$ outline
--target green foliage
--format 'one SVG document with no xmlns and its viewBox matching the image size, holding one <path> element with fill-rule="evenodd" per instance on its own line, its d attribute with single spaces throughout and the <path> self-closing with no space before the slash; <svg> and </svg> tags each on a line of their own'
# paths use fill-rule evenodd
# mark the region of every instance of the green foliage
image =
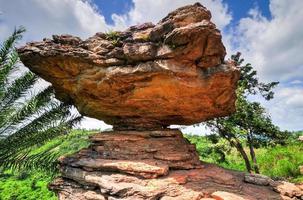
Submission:
<svg viewBox="0 0 303 200">
<path fill-rule="evenodd" d="M 218 163 L 222 164 L 227 162 L 226 157 L 226 153 L 230 152 L 231 148 L 227 141 L 215 135 L 211 135 L 200 137 L 202 136 L 192 135 L 185 135 L 186 138 L 190 140 L 190 142 L 196 145 L 197 153 L 198 151 L 201 160 L 212 163 Z M 215 140 L 217 141 L 215 142 L 211 142 Z"/>
<path fill-rule="evenodd" d="M 259 81 L 257 75 L 257 71 L 253 69 L 253 68 L 250 63 L 244 64 L 243 65 L 244 60 L 243 58 L 239 58 L 241 57 L 241 53 L 238 52 L 237 54 L 231 56 L 231 58 L 235 63 L 236 65 L 240 67 L 240 78 L 238 82 L 238 88 L 242 91 L 241 94 L 245 96 L 250 95 L 255 95 L 259 93 L 260 94 L 267 100 L 269 100 L 273 98 L 274 94 L 275 93 L 271 90 L 280 83 L 279 82 L 275 82 L 265 83 Z"/>
<path fill-rule="evenodd" d="M 1 45 L 0 52 L 0 147 L 0 170 L 9 169 L 21 170 L 22 169 L 43 168 L 49 170 L 54 170 L 56 156 L 51 149 L 42 153 L 33 155 L 29 152 L 33 149 L 42 145 L 46 142 L 58 136 L 66 134 L 74 125 L 80 121 L 82 117 L 71 113 L 71 106 L 63 104 L 54 98 L 54 91 L 52 87 L 40 88 L 40 91 L 37 91 L 37 86 L 39 79 L 36 75 L 28 71 L 22 70 L 19 61 L 18 55 L 14 47 L 17 41 L 21 38 L 25 28 L 19 28 Z"/>
<path fill-rule="evenodd" d="M 242 157 L 246 165 L 247 171 L 251 172 L 253 170 L 257 173 L 259 172 L 255 150 L 255 148 L 272 145 L 283 144 L 289 136 L 289 132 L 284 131 L 280 131 L 279 127 L 274 125 L 270 117 L 266 112 L 265 108 L 263 108 L 260 103 L 248 101 L 248 95 L 255 95 L 259 94 L 267 100 L 272 99 L 274 94 L 273 89 L 278 83 L 278 82 L 263 83 L 258 80 L 257 73 L 249 63 L 244 65 L 243 66 L 244 59 L 240 58 L 240 53 L 237 54 L 232 56 L 232 60 L 240 69 L 240 79 L 238 82 L 236 106 L 236 112 L 227 117 L 220 117 L 205 123 L 205 124 L 221 137 L 228 141 L 230 145 L 238 150 Z M 249 153 L 252 164 L 249 160 L 249 156 L 242 146 L 247 145 L 249 149 Z"/>
<path fill-rule="evenodd" d="M 118 46 L 120 43 L 121 37 L 119 32 L 115 31 L 108 31 L 110 32 L 106 33 L 106 39 L 111 41 L 114 46 Z"/>
<path fill-rule="evenodd" d="M 303 176 L 299 172 L 299 167 L 303 162 L 303 146 L 302 142 L 298 142 L 296 136 L 296 139 L 292 139 L 288 141 L 286 145 L 279 145 L 267 147 L 263 147 L 256 149 L 256 155 L 258 158 L 258 162 L 260 170 L 260 173 L 271 177 L 277 179 L 286 179 L 293 182 L 303 183 Z M 190 142 L 196 145 L 201 160 L 203 161 L 217 164 L 225 168 L 242 171 L 245 171 L 246 167 L 241 156 L 238 151 L 234 147 L 229 149 L 227 144 L 227 149 L 222 149 L 225 155 L 225 161 L 223 162 L 215 158 L 221 157 L 221 152 L 219 153 L 212 151 L 213 143 L 209 137 L 210 136 L 186 136 L 186 138 L 190 140 Z M 248 150 L 247 146 L 244 146 L 245 151 L 249 151 Z M 298 135 L 299 132 L 291 134 L 294 135 Z M 220 139 L 219 143 L 225 140 Z"/>
<path fill-rule="evenodd" d="M 259 155 L 259 162 L 263 164 L 261 165 L 260 166 L 260 170 L 264 173 L 272 177 L 284 177 L 288 178 L 293 177 L 298 177 L 300 176 L 299 167 L 303 162 L 303 145 L 298 143 L 296 143 L 285 146 L 282 146 L 272 147 L 268 149 L 264 153 Z"/>
<path fill-rule="evenodd" d="M 87 148 L 89 144 L 88 137 L 90 134 L 94 133 L 93 131 L 73 130 L 72 132 L 66 135 L 60 136 L 53 139 L 46 143 L 42 146 L 37 147 L 30 152 L 29 155 L 31 157 L 38 157 L 40 160 L 36 163 L 40 165 L 45 165 L 45 168 L 49 166 L 49 161 L 40 156 L 46 153 L 48 154 L 46 155 L 52 155 L 53 157 L 51 158 L 54 169 L 55 168 L 57 164 L 56 160 L 61 156 L 64 155 L 68 155 L 76 152 L 83 148 Z M 57 171 L 53 171 L 52 167 L 51 170 L 45 171 L 51 175 L 55 175 Z M 35 170 L 38 170 L 42 167 L 38 166 L 35 166 L 34 164 Z"/>
</svg>

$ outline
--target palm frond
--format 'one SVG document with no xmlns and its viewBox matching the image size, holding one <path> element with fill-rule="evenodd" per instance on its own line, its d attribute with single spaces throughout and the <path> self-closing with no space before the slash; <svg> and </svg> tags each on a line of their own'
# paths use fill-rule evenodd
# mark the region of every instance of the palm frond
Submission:
<svg viewBox="0 0 303 200">
<path fill-rule="evenodd" d="M 1 62 L 0 67 L 0 85 L 6 86 L 5 85 L 7 84 L 8 78 L 11 73 L 17 66 L 16 64 L 18 63 L 19 59 L 17 52 L 14 50 L 13 50 L 8 57 L 10 59 L 5 62 Z M 0 90 L 0 99 L 3 95 L 1 94 L 5 87 L 1 87 Z"/>
<path fill-rule="evenodd" d="M 59 156 L 59 152 L 56 150 L 56 146 L 49 147 L 43 151 L 35 153 L 32 153 L 31 150 L 38 147 L 48 141 L 54 138 L 59 136 L 66 135 L 68 131 L 74 125 L 79 122 L 83 117 L 79 116 L 71 119 L 67 121 L 63 121 L 58 125 L 54 127 L 50 127 L 50 128 L 44 131 L 40 131 L 35 133 L 30 140 L 12 141 L 11 139 L 10 143 L 18 143 L 19 148 L 15 148 L 9 149 L 5 152 L 0 152 L 0 167 L 6 168 L 23 169 L 31 170 L 36 169 L 44 170 L 46 169 L 49 171 L 55 171 L 56 161 Z"/>
<path fill-rule="evenodd" d="M 37 93 L 34 87 L 38 80 L 38 78 L 34 73 L 28 72 L 21 74 L 18 55 L 14 47 L 16 41 L 20 39 L 25 29 L 21 28 L 15 31 L 0 47 L 0 169 L 5 169 L 9 168 L 14 169 L 46 169 L 54 171 L 55 161 L 58 157 L 58 152 L 55 146 L 40 152 L 33 151 L 46 142 L 59 136 L 67 134 L 72 127 L 83 118 L 79 115 L 71 113 L 71 106 L 63 104 L 54 98 L 52 87 L 46 88 Z"/>
<path fill-rule="evenodd" d="M 21 26 L 17 29 L 15 29 L 11 36 L 6 39 L 3 43 L 0 48 L 0 63 L 4 63 L 9 59 L 8 56 L 11 52 L 11 51 L 14 47 L 14 44 L 19 40 L 22 38 L 22 34 L 25 32 L 25 28 Z"/>
<path fill-rule="evenodd" d="M 4 96 L 1 102 L 0 103 L 0 112 L 4 109 L 13 106 L 17 99 L 24 97 L 27 93 L 28 95 L 28 90 L 32 88 L 35 83 L 37 82 L 38 78 L 36 75 L 31 72 L 28 72 L 23 75 L 15 80 L 6 90 L 4 94 Z"/>
<path fill-rule="evenodd" d="M 5 113 L 0 113 L 0 122 L 1 120 L 1 116 L 5 116 L 6 114 L 6 123 L 3 123 L 0 127 L 0 135 L 4 135 L 7 132 L 12 132 L 17 129 L 20 125 L 21 124 L 25 124 L 27 120 L 28 121 L 33 118 L 33 115 L 38 115 L 44 110 L 46 105 L 48 104 L 51 99 L 51 97 L 53 94 L 53 87 L 49 86 L 35 95 L 27 101 L 22 103 L 22 104 L 18 109 L 14 111 L 12 115 L 10 116 Z"/>
</svg>

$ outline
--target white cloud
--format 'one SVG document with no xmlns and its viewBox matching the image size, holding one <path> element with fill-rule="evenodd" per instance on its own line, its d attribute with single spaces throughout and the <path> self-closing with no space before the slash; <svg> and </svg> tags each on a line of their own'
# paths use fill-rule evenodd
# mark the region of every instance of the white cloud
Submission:
<svg viewBox="0 0 303 200">
<path fill-rule="evenodd" d="M 27 41 L 40 40 L 45 37 L 49 37 L 54 34 L 71 34 L 85 38 L 91 36 L 97 32 L 108 30 L 114 28 L 106 23 L 105 19 L 94 7 L 89 1 L 73 0 L 49 0 L 45 1 L 39 0 L 22 0 L 14 1 L 0 0 L 0 12 L 2 13 L 0 16 L 0 40 L 2 40 L 11 33 L 15 26 L 19 26 L 21 25 L 26 27 L 27 31 L 24 35 L 24 40 Z"/>
<path fill-rule="evenodd" d="M 233 52 L 240 51 L 246 62 L 250 62 L 257 69 L 258 74 L 262 81 L 280 81 L 281 83 L 277 88 L 275 98 L 268 102 L 262 102 L 272 116 L 273 122 L 283 129 L 296 130 L 302 130 L 303 126 L 302 122 L 303 116 L 303 85 L 301 80 L 303 77 L 303 56 L 301 56 L 303 49 L 303 28 L 302 30 L 303 13 L 301 10 L 303 7 L 303 0 L 294 0 L 290 2 L 287 0 L 271 0 L 269 5 L 272 18 L 270 19 L 265 18 L 257 8 L 252 8 L 249 12 L 249 17 L 243 18 L 239 21 L 239 24 L 224 38 L 228 38 Z"/>
<path fill-rule="evenodd" d="M 160 0 L 133 0 L 134 7 L 130 11 L 130 12 L 123 16 L 125 21 L 129 25 L 139 24 L 145 22 L 151 22 L 156 23 L 164 17 L 170 12 L 180 7 L 198 2 L 205 6 L 212 12 L 213 16 L 212 20 L 218 27 L 218 28 L 222 29 L 229 24 L 232 18 L 230 13 L 228 12 L 228 8 L 226 4 L 224 4 L 222 0 L 164 0 L 166 1 Z"/>
<path fill-rule="evenodd" d="M 78 128 L 95 129 L 105 130 L 108 129 L 112 129 L 112 126 L 107 124 L 102 121 L 95 119 L 87 117 L 84 117 L 84 118 L 81 122 L 77 127 Z"/>
<path fill-rule="evenodd" d="M 303 87 L 291 87 L 283 86 L 277 89 L 275 98 L 272 100 L 267 102 L 263 101 L 263 104 L 271 114 L 272 119 L 275 124 L 279 125 L 280 128 L 284 130 L 303 130 L 302 118 L 303 120 Z"/>
<path fill-rule="evenodd" d="M 303 49 L 303 30 L 302 28 L 303 14 L 302 10 L 303 6 L 303 0 L 294 0 L 290 2 L 287 0 L 271 0 L 269 5 L 272 19 L 268 19 L 262 16 L 258 9 L 254 9 L 250 10 L 249 17 L 241 19 L 238 26 L 235 31 L 235 35 L 233 35 L 234 41 L 237 40 L 239 47 L 237 50 L 240 50 L 248 61 L 254 64 L 263 80 L 269 80 L 288 81 L 291 79 L 297 79 L 303 76 L 303 56 L 301 56 Z"/>
</svg>

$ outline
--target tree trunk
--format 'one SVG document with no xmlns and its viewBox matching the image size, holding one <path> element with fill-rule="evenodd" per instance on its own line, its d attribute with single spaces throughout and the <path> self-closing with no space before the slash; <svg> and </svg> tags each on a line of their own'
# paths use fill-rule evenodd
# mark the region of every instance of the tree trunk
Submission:
<svg viewBox="0 0 303 200">
<path fill-rule="evenodd" d="M 233 142 L 233 146 L 235 146 L 238 151 L 241 155 L 244 160 L 246 167 L 247 171 L 250 173 L 252 172 L 252 168 L 248 157 L 243 147 L 239 141 L 235 142 L 236 141 L 231 141 L 231 145 Z"/>
<path fill-rule="evenodd" d="M 242 157 L 245 163 L 246 168 L 249 173 L 253 172 L 252 171 L 252 168 L 248 157 L 242 145 L 239 140 L 235 137 L 232 137 L 231 134 L 229 134 L 221 129 L 218 129 L 219 134 L 225 138 L 231 145 L 235 147 Z"/>
<path fill-rule="evenodd" d="M 259 168 L 258 166 L 256 157 L 255 152 L 253 146 L 253 140 L 251 135 L 250 134 L 249 132 L 247 135 L 248 146 L 249 145 L 251 159 L 253 163 L 253 166 L 255 173 L 259 174 Z"/>
</svg>

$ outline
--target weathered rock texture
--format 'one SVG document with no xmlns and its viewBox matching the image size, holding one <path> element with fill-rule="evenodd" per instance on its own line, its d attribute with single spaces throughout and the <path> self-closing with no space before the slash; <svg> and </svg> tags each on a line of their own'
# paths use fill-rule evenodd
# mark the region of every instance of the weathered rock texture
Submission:
<svg viewBox="0 0 303 200">
<path fill-rule="evenodd" d="M 41 42 L 30 43 L 18 50 L 22 62 L 34 72 L 53 84 L 56 91 L 56 96 L 61 100 L 75 105 L 81 114 L 103 120 L 109 124 L 113 124 L 115 129 L 157 129 L 173 124 L 191 124 L 196 123 L 219 116 L 226 116 L 234 111 L 235 93 L 236 82 L 239 77 L 239 72 L 233 63 L 224 62 L 225 48 L 222 43 L 220 32 L 210 20 L 212 15 L 206 8 L 198 4 L 182 7 L 169 14 L 156 25 L 149 23 L 132 27 L 123 32 L 99 33 L 85 40 L 69 35 L 53 36 L 53 40 L 47 39 Z"/>
<path fill-rule="evenodd" d="M 56 179 L 49 187 L 58 193 L 60 200 L 135 200 L 204 200 L 208 199 L 217 200 L 255 200 L 300 199 L 302 196 L 302 190 L 293 184 L 276 182 L 267 177 L 256 175 L 251 175 L 239 172 L 224 169 L 211 164 L 201 163 L 193 145 L 184 139 L 180 131 L 176 130 L 164 130 L 160 131 L 116 131 L 97 134 L 91 137 L 92 145 L 88 148 L 82 150 L 75 155 L 60 158 L 60 169 L 63 177 Z"/>
</svg>

